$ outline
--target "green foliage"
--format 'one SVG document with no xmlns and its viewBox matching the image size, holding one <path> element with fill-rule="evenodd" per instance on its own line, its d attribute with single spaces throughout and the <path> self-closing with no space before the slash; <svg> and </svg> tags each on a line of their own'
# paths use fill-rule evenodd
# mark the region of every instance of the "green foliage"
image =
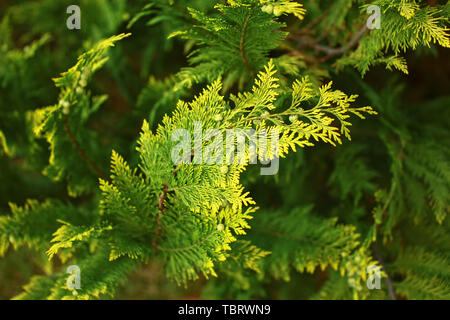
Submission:
<svg viewBox="0 0 450 320">
<path fill-rule="evenodd" d="M 268 62 L 267 57 L 269 52 L 277 47 L 285 35 L 282 31 L 278 31 L 283 25 L 273 20 L 272 16 L 264 12 L 260 6 L 237 1 L 226 5 L 215 5 L 220 14 L 212 18 L 197 10 L 189 9 L 190 15 L 198 22 L 187 31 L 174 33 L 201 46 L 190 54 L 190 63 L 195 67 L 182 71 L 182 77 L 190 81 L 200 82 L 205 80 L 212 81 L 220 75 L 225 75 L 225 83 L 229 85 L 236 81 L 243 82 L 248 80 L 253 70 L 258 70 Z"/>
<path fill-rule="evenodd" d="M 88 155 L 84 150 L 95 149 L 86 145 L 80 145 L 80 141 L 91 141 L 95 136 L 86 130 L 82 130 L 83 125 L 88 119 L 90 115 L 98 109 L 107 97 L 103 95 L 91 97 L 91 93 L 85 90 L 89 80 L 95 72 L 105 64 L 107 60 L 105 56 L 107 49 L 115 44 L 113 43 L 127 36 L 123 34 L 100 42 L 91 50 L 80 56 L 77 64 L 59 78 L 53 80 L 60 89 L 59 104 L 36 110 L 34 114 L 34 133 L 39 137 L 45 138 L 50 145 L 51 152 L 48 167 L 44 169 L 44 174 L 57 181 L 65 178 L 69 180 L 68 190 L 70 195 L 76 196 L 92 189 L 93 179 L 89 177 L 91 169 L 96 174 L 102 173 L 95 165 L 91 165 L 92 168 L 87 168 L 80 158 L 91 163 L 90 157 L 91 151 Z"/>
<path fill-rule="evenodd" d="M 71 2 L 21 1 L 14 5 L 1 4 L 0 34 L 0 269 L 10 270 L 11 264 L 40 269 L 22 289 L 8 288 L 8 298 L 25 299 L 91 299 L 123 297 L 122 285 L 131 283 L 135 273 L 153 274 L 158 293 L 166 278 L 175 283 L 172 293 L 176 298 L 197 285 L 203 298 L 402 299 L 450 299 L 449 232 L 448 215 L 450 198 L 448 105 L 441 53 L 449 47 L 448 27 L 449 3 L 432 5 L 412 0 L 339 1 L 278 1 L 266 0 L 206 1 L 81 1 L 83 27 L 78 31 L 66 31 L 63 19 L 57 19 Z M 381 8 L 381 29 L 366 30 L 367 6 L 375 4 Z M 280 161 L 279 173 L 273 176 L 260 176 L 260 165 L 252 165 L 252 160 Z M 76 290 L 67 285 L 69 265 L 81 268 L 81 288 Z M 372 267 L 380 268 L 382 290 L 369 290 L 366 284 Z M 241 155 L 229 152 L 227 146 L 237 146 L 239 138 L 229 132 L 243 132 L 246 144 Z M 254 140 L 253 132 L 266 132 L 266 140 Z M 417 77 L 396 77 L 394 69 Z M 382 63 L 388 70 L 373 68 Z M 180 132 L 192 138 L 187 143 Z M 22 269 L 27 278 L 33 271 Z M 419 66 L 431 62 L 425 71 Z"/>
<path fill-rule="evenodd" d="M 245 168 L 244 164 L 225 165 L 208 163 L 196 165 L 182 164 L 175 171 L 171 162 L 171 152 L 175 144 L 170 138 L 174 130 L 184 128 L 194 134 L 195 120 L 202 120 L 205 125 L 204 130 L 211 128 L 222 130 L 233 124 L 235 128 L 247 128 L 256 123 L 256 129 L 266 128 L 268 132 L 279 130 L 281 134 L 278 154 L 269 153 L 263 157 L 284 156 L 292 147 L 311 145 L 310 139 L 321 140 L 331 143 L 340 142 L 340 133 L 349 137 L 347 113 L 353 113 L 362 117 L 361 112 L 372 112 L 369 107 L 353 108 L 348 105 L 355 97 L 348 97 L 339 91 L 330 91 L 330 84 L 314 92 L 308 85 L 307 79 L 294 83 L 291 106 L 285 111 L 277 113 L 267 113 L 275 108 L 273 104 L 277 96 L 278 85 L 273 64 L 269 63 L 264 72 L 261 72 L 251 92 L 230 97 L 236 107 L 232 109 L 220 94 L 221 82 L 217 80 L 190 103 L 179 102 L 172 118 L 166 117 L 154 135 L 145 121 L 143 126 L 138 149 L 141 161 L 139 166 L 143 176 L 130 167 L 114 150 L 111 161 L 111 182 L 100 180 L 102 195 L 100 216 L 93 227 L 78 226 L 66 223 L 54 233 L 53 244 L 47 252 L 50 258 L 64 248 L 63 257 L 72 256 L 73 252 L 68 253 L 76 244 L 98 240 L 110 250 L 109 261 L 114 261 L 122 257 L 144 261 L 157 253 L 164 262 L 167 276 L 182 283 L 197 279 L 199 271 L 207 277 L 216 274 L 213 268 L 216 262 L 226 260 L 225 252 L 230 249 L 230 243 L 236 241 L 236 236 L 245 234 L 255 207 L 243 208 L 254 203 L 239 181 L 239 176 Z M 307 112 L 298 108 L 301 103 L 317 96 L 319 102 Z M 306 118 L 307 123 L 297 120 L 288 123 L 282 122 L 282 116 L 295 115 Z M 326 113 L 336 116 L 342 126 L 340 131 L 330 125 L 332 120 Z M 330 253 L 326 253 L 321 263 L 323 268 L 331 259 Z M 92 295 L 81 289 L 81 296 L 96 297 L 96 292 Z M 70 72 L 61 79 L 69 79 Z M 312 260 L 318 259 L 313 252 Z M 297 261 L 297 270 L 302 269 Z M 217 114 L 221 119 L 218 124 Z M 73 82 L 69 81 L 69 89 Z"/>
<path fill-rule="evenodd" d="M 372 65 L 383 64 L 390 70 L 394 68 L 408 74 L 406 60 L 399 55 L 409 49 L 415 49 L 420 46 L 429 46 L 435 43 L 447 48 L 450 48 L 450 41 L 448 23 L 450 4 L 440 5 L 433 7 L 420 7 L 416 0 L 404 0 L 400 1 L 388 0 L 378 0 L 370 3 L 370 5 L 378 5 L 382 13 L 381 16 L 382 25 L 380 29 L 374 29 L 370 31 L 370 36 L 364 37 L 361 41 L 357 49 L 349 55 L 339 61 L 339 65 L 344 65 L 349 64 L 353 65 L 364 75 Z"/>
<path fill-rule="evenodd" d="M 93 218 L 89 216 L 88 211 L 60 203 L 62 202 L 49 200 L 41 204 L 33 200 L 29 200 L 23 208 L 10 203 L 12 216 L 1 216 L 0 225 L 1 234 L 0 241 L 0 255 L 4 255 L 7 251 L 10 245 L 13 245 L 16 249 L 25 245 L 37 250 L 45 249 L 49 244 L 53 234 L 59 227 L 58 219 L 65 219 L 76 222 L 88 222 Z"/>
<path fill-rule="evenodd" d="M 2 150 L 12 156 L 19 156 L 23 155 L 32 157 L 36 155 L 38 146 L 33 141 L 33 134 L 27 129 L 31 121 L 31 117 L 27 110 L 29 110 L 31 102 L 41 95 L 37 79 L 40 72 L 39 68 L 36 68 L 36 55 L 42 48 L 46 44 L 50 41 L 51 36 L 47 34 L 42 35 L 39 39 L 32 42 L 23 48 L 19 49 L 14 48 L 11 38 L 12 37 L 9 17 L 5 16 L 0 25 L 0 33 L 5 36 L 0 40 L 0 102 L 6 112 L 0 117 L 0 126 L 2 129 L 0 135 Z M 27 131 L 25 135 L 21 133 Z"/>
</svg>

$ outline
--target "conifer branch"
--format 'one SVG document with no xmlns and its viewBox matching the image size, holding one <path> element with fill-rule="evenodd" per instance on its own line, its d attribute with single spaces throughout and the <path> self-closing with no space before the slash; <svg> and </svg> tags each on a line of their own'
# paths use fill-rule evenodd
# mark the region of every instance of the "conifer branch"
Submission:
<svg viewBox="0 0 450 320">
<path fill-rule="evenodd" d="M 16 182 L 1 189 L 4 202 L 23 199 L 17 190 L 43 198 L 58 197 L 63 201 L 27 201 L 23 206 L 11 205 L 11 215 L 0 216 L 0 257 L 12 248 L 26 246 L 59 258 L 64 263 L 76 263 L 82 271 L 82 289 L 68 290 L 64 268 L 48 276 L 34 277 L 18 298 L 27 299 L 94 299 L 114 297 L 115 289 L 138 264 L 154 258 L 162 261 L 167 278 L 183 286 L 202 276 L 217 275 L 204 297 L 258 297 L 267 283 L 292 277 L 292 272 L 311 273 L 321 282 L 320 288 L 313 283 L 301 293 L 313 299 L 449 299 L 448 235 L 446 231 L 449 197 L 448 153 L 445 149 L 445 109 L 449 104 L 448 96 L 425 104 L 419 96 L 408 99 L 413 109 L 402 109 L 401 80 L 389 81 L 380 74 L 384 90 L 370 79 L 340 77 L 338 86 L 355 85 L 350 96 L 325 79 L 345 66 L 353 66 L 363 74 L 378 63 L 408 73 L 405 52 L 429 45 L 450 46 L 447 24 L 448 6 L 429 0 L 424 6 L 413 0 L 376 0 L 376 5 L 383 11 L 382 30 L 368 31 L 363 22 L 367 17 L 364 6 L 351 0 L 330 2 L 319 0 L 305 8 L 299 1 L 238 0 L 214 2 L 154 0 L 128 24 L 150 15 L 149 25 L 161 25 L 151 42 L 134 42 L 160 63 L 168 79 L 157 80 L 154 73 L 142 93 L 135 92 L 139 118 L 146 118 L 138 141 L 126 133 L 136 120 L 131 114 L 109 137 L 118 150 L 125 150 L 130 164 L 114 150 L 111 156 L 111 170 L 107 170 L 94 148 L 103 148 L 99 141 L 83 141 L 93 133 L 85 125 L 97 111 L 109 127 L 108 109 L 100 108 L 109 95 L 114 104 L 115 86 L 105 85 L 105 76 L 126 77 L 130 85 L 140 89 L 136 72 L 127 72 L 130 50 L 118 50 L 112 57 L 107 54 L 115 42 L 129 35 L 121 34 L 98 42 L 81 55 L 74 66 L 53 80 L 60 91 L 57 104 L 47 104 L 55 89 L 42 87 L 40 66 L 48 66 L 48 54 L 35 54 L 45 42 L 34 42 L 23 48 L 20 39 L 34 39 L 36 32 L 15 37 L 15 19 L 0 19 L 0 105 L 9 106 L 0 113 L 0 152 L 21 163 L 1 163 L 0 180 Z M 289 153 L 324 142 L 336 146 L 358 132 L 371 135 L 370 140 L 359 139 L 343 145 L 321 163 L 304 169 L 328 180 L 318 179 L 306 202 L 285 190 L 307 189 L 309 174 L 292 178 L 305 161 L 303 155 L 285 160 L 275 185 L 250 168 L 253 161 L 285 158 Z M 135 9 L 106 3 L 97 14 L 109 13 L 111 29 L 87 34 L 86 44 L 120 29 L 126 13 Z M 382 271 L 383 295 L 365 290 L 366 269 L 375 266 Z M 355 105 L 360 93 L 382 113 L 381 119 L 364 126 L 350 120 L 355 116 L 363 119 L 375 110 Z M 171 45 L 161 47 L 169 35 L 185 39 L 188 68 Z M 87 85 L 111 57 L 110 71 L 94 80 L 107 91 L 95 96 Z M 247 185 L 262 182 L 282 198 L 255 203 L 269 193 Z M 60 59 L 48 76 L 68 64 L 66 52 L 55 52 Z M 40 15 L 48 11 L 47 1 L 39 0 L 32 6 Z M 67 189 L 55 191 L 50 181 L 67 181 Z M 66 38 L 59 33 L 55 37 L 59 49 L 68 47 Z M 291 15 L 309 22 L 304 26 L 283 17 Z M 207 81 L 209 85 L 190 101 L 189 96 Z M 178 71 L 176 75 L 167 74 L 163 67 L 172 65 Z M 51 156 L 44 151 L 39 139 L 46 139 Z M 313 205 L 325 198 L 316 215 Z M 153 121 L 165 113 L 157 130 Z M 146 65 L 133 67 L 149 74 Z M 198 142 L 198 120 L 202 123 Z M 384 244 L 379 237 L 393 240 Z M 245 163 L 238 161 L 242 152 Z"/>
</svg>

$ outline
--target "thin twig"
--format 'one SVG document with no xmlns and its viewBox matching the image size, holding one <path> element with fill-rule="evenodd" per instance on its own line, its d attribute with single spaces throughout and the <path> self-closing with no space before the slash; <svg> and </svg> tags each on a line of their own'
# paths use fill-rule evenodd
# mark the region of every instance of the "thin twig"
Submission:
<svg viewBox="0 0 450 320">
<path fill-rule="evenodd" d="M 160 237 L 162 227 L 161 223 L 161 219 L 163 215 L 165 210 L 165 206 L 164 203 L 167 195 L 168 187 L 168 183 L 165 183 L 161 194 L 159 197 L 158 206 L 158 210 L 159 210 L 157 218 L 157 227 L 155 233 L 155 235 L 153 241 L 153 247 L 158 248 L 157 242 L 159 237 Z"/>
<path fill-rule="evenodd" d="M 77 151 L 80 156 L 92 169 L 96 174 L 104 179 L 107 177 L 105 173 L 97 167 L 97 165 L 91 160 L 89 158 L 86 153 L 82 148 L 71 132 L 68 120 L 67 114 L 64 118 L 64 127 L 70 141 L 75 147 Z"/>
<path fill-rule="evenodd" d="M 341 47 L 335 48 L 324 45 L 319 44 L 323 37 L 317 39 L 313 39 L 302 37 L 296 40 L 299 46 L 307 46 L 313 48 L 317 52 L 321 52 L 327 55 L 320 60 L 324 61 L 330 58 L 344 54 L 347 51 L 355 46 L 363 36 L 367 30 L 367 26 L 365 24 L 352 38 L 352 39 Z"/>
<path fill-rule="evenodd" d="M 377 240 L 375 240 L 375 241 L 373 244 L 374 251 L 377 259 L 381 265 L 383 269 L 383 270 L 386 274 L 386 280 L 388 288 L 388 291 L 391 298 L 391 300 L 397 300 L 397 299 L 392 281 L 387 273 L 387 272 L 384 261 L 381 254 L 380 250 L 378 246 Z"/>
<path fill-rule="evenodd" d="M 252 12 L 250 12 L 246 18 L 246 19 L 242 28 L 242 30 L 240 40 L 240 53 L 245 66 L 247 70 L 252 71 L 252 69 L 248 63 L 245 53 L 245 47 L 244 49 L 246 31 L 248 26 L 249 21 L 252 14 Z"/>
<path fill-rule="evenodd" d="M 315 19 L 313 20 L 304 27 L 303 29 L 308 30 L 312 29 L 315 25 L 316 25 L 328 15 L 335 6 L 337 3 L 337 2 L 335 3 L 327 9 L 326 10 L 322 12 L 322 14 Z"/>
<path fill-rule="evenodd" d="M 380 250 L 378 245 L 378 241 L 376 239 L 373 244 L 374 252 L 377 259 L 380 263 L 386 275 L 386 282 L 388 287 L 388 291 L 390 296 L 392 300 L 397 300 L 395 293 L 394 287 L 392 281 L 389 276 Z M 393 182 L 391 186 L 389 194 L 387 200 L 383 206 L 382 211 L 383 215 L 387 215 L 387 211 L 390 204 L 394 196 L 395 192 L 397 188 L 397 183 Z M 403 156 L 404 146 L 403 141 L 401 140 L 400 148 L 399 152 L 397 156 L 400 161 Z"/>
<path fill-rule="evenodd" d="M 327 54 L 328 59 L 329 58 L 340 55 L 344 53 L 358 43 L 366 31 L 368 26 L 364 25 L 353 37 L 351 40 L 342 46 L 338 48 L 334 48 L 318 44 L 316 44 L 312 47 L 317 51 L 319 51 Z"/>
<path fill-rule="evenodd" d="M 395 181 L 392 185 L 390 192 L 388 196 L 388 198 L 385 203 L 383 207 L 381 212 L 384 214 L 387 214 L 387 210 L 391 201 L 392 201 L 397 185 Z"/>
</svg>

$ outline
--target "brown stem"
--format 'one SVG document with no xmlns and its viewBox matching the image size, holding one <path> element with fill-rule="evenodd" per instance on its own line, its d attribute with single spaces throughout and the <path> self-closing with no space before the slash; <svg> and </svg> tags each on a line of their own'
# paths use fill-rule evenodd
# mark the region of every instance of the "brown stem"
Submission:
<svg viewBox="0 0 450 320">
<path fill-rule="evenodd" d="M 388 196 L 388 198 L 385 203 L 383 207 L 381 212 L 384 214 L 385 212 L 387 215 L 387 210 L 391 201 L 392 201 L 397 186 L 396 182 L 394 182 L 391 188 L 390 192 Z"/>
<path fill-rule="evenodd" d="M 363 36 L 367 30 L 367 26 L 365 24 L 352 38 L 349 42 L 338 48 L 329 47 L 329 46 L 322 45 L 318 43 L 323 38 L 315 39 L 309 39 L 303 38 L 297 39 L 297 43 L 301 46 L 308 46 L 312 48 L 317 52 L 321 52 L 327 55 L 321 59 L 321 63 L 322 62 L 330 58 L 344 54 L 347 51 L 355 46 Z"/>
<path fill-rule="evenodd" d="M 252 12 L 247 16 L 243 26 L 242 29 L 240 40 L 240 51 L 242 59 L 247 70 L 252 71 L 252 69 L 248 63 L 245 53 L 245 47 L 244 49 L 246 31 L 248 26 L 249 20 L 252 14 Z"/>
<path fill-rule="evenodd" d="M 392 282 L 387 272 L 384 261 L 381 254 L 377 241 L 375 239 L 375 243 L 374 241 L 373 246 L 376 257 L 387 276 L 386 279 L 389 294 L 391 298 L 391 300 L 397 300 L 397 296 L 396 298 L 394 287 Z"/>
<path fill-rule="evenodd" d="M 310 30 L 311 29 L 327 16 L 331 11 L 335 7 L 336 3 L 332 6 L 328 7 L 322 14 L 312 21 L 307 25 L 302 29 Z"/>
<path fill-rule="evenodd" d="M 375 239 L 373 246 L 376 258 L 380 263 L 383 269 L 387 276 L 386 279 L 389 294 L 392 300 L 397 300 L 393 284 L 387 272 L 383 257 L 382 258 L 381 252 L 378 245 L 378 241 Z M 391 188 L 388 197 L 382 209 L 383 214 L 387 215 L 387 211 L 390 204 L 394 196 L 395 192 L 397 188 L 397 184 L 395 181 L 391 186 Z M 402 140 L 400 140 L 400 148 L 399 152 L 397 156 L 400 161 L 403 156 L 404 148 L 404 144 Z"/>
<path fill-rule="evenodd" d="M 334 48 L 318 44 L 316 44 L 312 47 L 317 51 L 320 51 L 327 54 L 328 59 L 329 58 L 340 55 L 344 53 L 358 43 L 366 31 L 368 26 L 364 25 L 353 37 L 349 42 L 338 48 Z"/>
<path fill-rule="evenodd" d="M 159 248 L 157 244 L 158 239 L 160 236 L 162 227 L 161 223 L 161 219 L 163 215 L 165 210 L 165 206 L 164 203 L 167 195 L 168 187 L 168 183 L 165 183 L 161 194 L 159 197 L 158 206 L 158 210 L 159 210 L 157 218 L 157 227 L 153 241 L 153 245 L 155 248 Z"/>
<path fill-rule="evenodd" d="M 70 127 L 68 122 L 68 118 L 67 114 L 64 118 L 64 127 L 70 141 L 73 144 L 81 158 L 85 161 L 96 174 L 104 179 L 108 178 L 107 177 L 105 173 L 99 169 L 95 163 L 91 160 L 89 158 L 78 142 L 74 137 L 70 129 Z"/>
</svg>

